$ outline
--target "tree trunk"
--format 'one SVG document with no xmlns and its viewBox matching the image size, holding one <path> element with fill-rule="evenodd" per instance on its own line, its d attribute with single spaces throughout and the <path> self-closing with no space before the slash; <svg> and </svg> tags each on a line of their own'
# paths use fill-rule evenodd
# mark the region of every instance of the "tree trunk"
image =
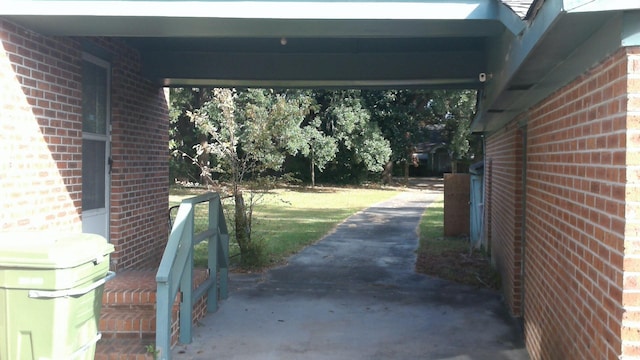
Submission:
<svg viewBox="0 0 640 360">
<path fill-rule="evenodd" d="M 311 178 L 312 188 L 315 188 L 315 167 L 314 152 L 312 147 L 311 152 Z"/>
<path fill-rule="evenodd" d="M 390 160 L 385 164 L 382 176 L 383 183 L 388 185 L 392 183 L 393 163 L 394 162 Z"/>
<path fill-rule="evenodd" d="M 236 239 L 241 253 L 241 257 L 249 250 L 250 246 L 250 235 L 247 230 L 248 230 L 247 218 L 246 213 L 246 208 L 242 192 L 238 191 L 234 196 L 235 206 L 235 225 Z"/>
<path fill-rule="evenodd" d="M 404 184 L 405 186 L 408 185 L 409 181 L 409 167 L 410 165 L 408 161 L 405 161 L 404 164 Z"/>
<path fill-rule="evenodd" d="M 199 155 L 196 155 L 197 159 L 198 166 L 201 170 L 200 179 L 200 184 L 208 185 L 209 183 L 207 178 L 211 177 L 209 173 L 205 173 L 202 169 L 207 169 L 207 166 L 209 155 L 206 151 Z M 206 149 L 208 142 L 207 138 L 201 138 L 199 142 L 200 142 L 200 146 Z"/>
</svg>

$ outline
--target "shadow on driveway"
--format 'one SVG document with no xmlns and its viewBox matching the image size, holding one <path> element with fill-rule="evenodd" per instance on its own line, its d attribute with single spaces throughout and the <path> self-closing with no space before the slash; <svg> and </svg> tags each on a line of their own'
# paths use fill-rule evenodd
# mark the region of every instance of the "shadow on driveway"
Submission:
<svg viewBox="0 0 640 360">
<path fill-rule="evenodd" d="M 373 206 L 351 217 L 322 240 L 290 258 L 288 264 L 262 274 L 231 274 L 229 296 L 216 313 L 208 315 L 194 331 L 193 343 L 175 346 L 172 357 L 179 360 L 214 359 L 346 359 L 353 360 L 396 359 L 463 360 L 524 360 L 529 358 L 522 342 L 521 330 L 507 314 L 498 293 L 484 289 L 477 289 L 414 273 L 415 253 L 418 240 L 416 231 L 422 212 L 437 193 L 429 191 L 408 191 L 390 200 Z"/>
</svg>

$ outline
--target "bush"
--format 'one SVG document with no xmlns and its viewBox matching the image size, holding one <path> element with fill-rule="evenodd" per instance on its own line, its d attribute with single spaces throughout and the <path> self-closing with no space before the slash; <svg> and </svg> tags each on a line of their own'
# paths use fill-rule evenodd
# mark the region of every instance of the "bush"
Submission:
<svg viewBox="0 0 640 360">
<path fill-rule="evenodd" d="M 265 243 L 261 240 L 254 238 L 247 246 L 244 252 L 240 256 L 240 267 L 246 270 L 261 269 L 267 265 L 267 258 L 265 248 Z"/>
</svg>

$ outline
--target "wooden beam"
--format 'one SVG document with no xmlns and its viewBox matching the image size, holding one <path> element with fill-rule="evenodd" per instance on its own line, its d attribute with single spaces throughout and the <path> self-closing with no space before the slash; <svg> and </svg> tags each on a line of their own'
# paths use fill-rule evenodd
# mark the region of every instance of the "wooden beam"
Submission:
<svg viewBox="0 0 640 360">
<path fill-rule="evenodd" d="M 412 53 L 323 53 L 316 54 L 296 53 L 228 53 L 206 52 L 143 52 L 143 71 L 145 76 L 167 85 L 177 85 L 192 79 L 199 84 L 206 83 L 222 85 L 235 83 L 239 86 L 246 84 L 257 84 L 283 86 L 287 85 L 309 87 L 315 84 L 319 86 L 335 86 L 342 87 L 353 83 L 352 87 L 369 85 L 388 86 L 396 85 L 418 86 L 422 84 L 443 85 L 448 82 L 453 86 L 462 84 L 466 87 L 479 87 L 478 73 L 485 71 L 483 51 L 452 51 L 446 52 Z"/>
</svg>

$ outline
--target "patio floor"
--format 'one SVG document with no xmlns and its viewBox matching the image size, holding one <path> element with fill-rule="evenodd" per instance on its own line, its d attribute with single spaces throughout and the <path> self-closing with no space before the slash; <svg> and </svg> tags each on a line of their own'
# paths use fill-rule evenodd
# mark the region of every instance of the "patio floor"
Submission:
<svg viewBox="0 0 640 360">
<path fill-rule="evenodd" d="M 421 214 L 437 192 L 430 190 L 406 192 L 388 201 L 376 205 L 351 217 L 323 240 L 292 257 L 287 265 L 261 274 L 235 274 L 231 275 L 229 298 L 223 302 L 217 312 L 208 315 L 194 331 L 193 343 L 177 345 L 172 351 L 173 359 L 181 360 L 214 359 L 355 359 L 524 360 L 529 358 L 522 341 L 521 330 L 514 320 L 507 315 L 499 293 L 485 289 L 477 289 L 414 273 L 415 251 L 417 244 L 416 230 Z"/>
</svg>

